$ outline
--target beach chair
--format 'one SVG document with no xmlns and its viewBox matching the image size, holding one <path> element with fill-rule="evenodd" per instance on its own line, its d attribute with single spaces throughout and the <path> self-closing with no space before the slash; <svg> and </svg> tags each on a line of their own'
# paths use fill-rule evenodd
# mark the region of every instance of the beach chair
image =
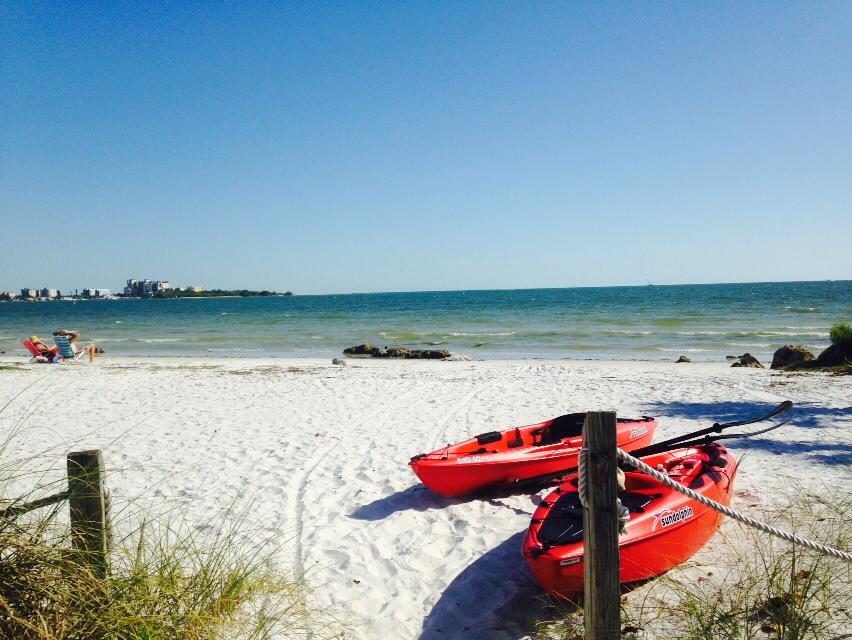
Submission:
<svg viewBox="0 0 852 640">
<path fill-rule="evenodd" d="M 35 346 L 29 339 L 23 339 L 22 342 L 23 345 L 32 356 L 32 358 L 28 361 L 31 363 L 37 361 L 38 358 L 43 357 L 40 352 Z"/>
<path fill-rule="evenodd" d="M 22 339 L 22 344 L 32 356 L 28 363 L 39 362 L 49 362 L 48 358 L 40 351 L 30 339 Z"/>
<path fill-rule="evenodd" d="M 85 350 L 80 350 L 75 353 L 69 338 L 63 335 L 54 336 L 54 341 L 58 350 L 59 355 L 63 361 L 77 362 L 86 352 Z"/>
</svg>

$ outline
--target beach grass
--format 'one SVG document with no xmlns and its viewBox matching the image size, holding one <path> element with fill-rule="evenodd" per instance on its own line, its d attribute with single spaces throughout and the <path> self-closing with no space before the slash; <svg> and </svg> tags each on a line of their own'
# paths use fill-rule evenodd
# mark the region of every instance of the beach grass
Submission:
<svg viewBox="0 0 852 640">
<path fill-rule="evenodd" d="M 834 324 L 833 324 L 830 330 L 830 337 L 832 344 L 836 345 L 840 347 L 848 348 L 852 347 L 852 326 L 846 322 L 839 322 Z"/>
<path fill-rule="evenodd" d="M 144 525 L 136 529 L 112 555 L 109 576 L 99 576 L 69 552 L 68 536 L 56 531 L 48 515 L 24 523 L 1 523 L 0 540 L 4 558 L 0 562 L 0 637 L 28 640 L 57 640 L 67 638 L 147 640 L 157 638 L 184 640 L 212 640 L 230 638 L 260 639 L 280 636 L 297 637 L 307 635 L 311 620 L 304 585 L 269 568 L 257 552 L 238 543 L 234 535 L 226 535 L 212 542 L 202 543 L 169 527 Z"/>
</svg>

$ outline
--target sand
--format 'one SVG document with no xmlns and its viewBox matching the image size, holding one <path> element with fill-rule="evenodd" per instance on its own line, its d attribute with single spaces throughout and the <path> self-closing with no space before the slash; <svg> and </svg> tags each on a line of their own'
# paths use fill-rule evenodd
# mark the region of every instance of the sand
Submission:
<svg viewBox="0 0 852 640">
<path fill-rule="evenodd" d="M 108 483 L 116 503 L 149 504 L 151 509 L 173 509 L 202 533 L 212 518 L 243 518 L 249 536 L 272 539 L 279 548 L 274 561 L 305 575 L 322 603 L 343 611 L 354 623 L 351 638 L 519 638 L 541 595 L 518 550 L 537 495 L 498 495 L 491 499 L 451 500 L 436 496 L 419 484 L 407 466 L 408 457 L 480 432 L 535 422 L 569 411 L 615 408 L 621 416 L 660 416 L 657 440 L 711 424 L 713 420 L 754 415 L 787 398 L 797 403 L 795 423 L 756 439 L 733 442 L 731 448 L 742 458 L 733 505 L 755 515 L 782 503 L 790 487 L 819 493 L 829 487 L 852 491 L 852 386 L 848 377 L 779 374 L 768 370 L 730 368 L 723 363 L 679 364 L 639 362 L 514 361 L 448 362 L 350 360 L 344 368 L 319 360 L 266 360 L 195 358 L 103 359 L 95 365 L 37 365 L 0 370 L 0 405 L 17 395 L 0 416 L 2 434 L 23 418 L 27 430 L 6 450 L 22 456 L 49 450 L 57 465 L 46 478 L 62 478 L 62 453 L 70 448 L 103 448 L 110 475 Z M 694 559 L 698 567 L 715 567 L 724 556 L 724 543 L 715 538 Z"/>
</svg>

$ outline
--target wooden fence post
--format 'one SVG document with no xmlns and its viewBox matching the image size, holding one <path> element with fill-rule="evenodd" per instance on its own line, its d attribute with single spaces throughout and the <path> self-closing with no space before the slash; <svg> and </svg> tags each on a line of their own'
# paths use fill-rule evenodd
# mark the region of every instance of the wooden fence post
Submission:
<svg viewBox="0 0 852 640">
<path fill-rule="evenodd" d="M 583 430 L 584 446 L 588 448 L 586 468 L 587 507 L 584 511 L 584 615 L 586 640 L 615 640 L 621 638 L 618 537 L 619 533 L 617 502 L 616 412 L 587 412 Z"/>
<path fill-rule="evenodd" d="M 101 450 L 70 452 L 67 457 L 68 495 L 70 514 L 72 544 L 81 554 L 82 561 L 92 568 L 95 574 L 102 577 L 107 573 L 107 556 L 109 544 L 109 528 L 107 502 L 104 485 L 104 466 Z"/>
</svg>

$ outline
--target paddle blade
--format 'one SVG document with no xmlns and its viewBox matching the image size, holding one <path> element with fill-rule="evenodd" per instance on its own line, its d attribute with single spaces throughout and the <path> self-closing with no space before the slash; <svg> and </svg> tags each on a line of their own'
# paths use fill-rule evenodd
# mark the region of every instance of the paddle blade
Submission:
<svg viewBox="0 0 852 640">
<path fill-rule="evenodd" d="M 723 429 L 736 426 L 741 426 L 764 421 L 786 412 L 792 408 L 794 404 L 788 400 L 783 402 L 766 415 L 750 419 L 719 424 L 717 422 L 714 427 Z"/>
</svg>

